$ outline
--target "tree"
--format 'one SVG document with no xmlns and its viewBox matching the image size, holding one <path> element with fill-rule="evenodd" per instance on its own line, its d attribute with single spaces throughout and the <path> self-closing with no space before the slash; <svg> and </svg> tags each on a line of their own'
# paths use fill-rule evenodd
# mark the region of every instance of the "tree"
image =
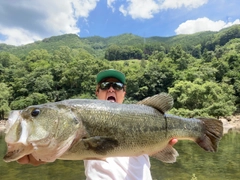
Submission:
<svg viewBox="0 0 240 180">
<path fill-rule="evenodd" d="M 229 64 L 222 58 L 218 59 L 214 58 L 212 62 L 211 63 L 210 69 L 212 66 L 212 68 L 216 68 L 215 78 L 217 82 L 222 82 L 223 79 L 226 74 L 229 70 Z"/>
<path fill-rule="evenodd" d="M 26 57 L 25 63 L 28 71 L 32 71 L 36 69 L 36 68 L 39 69 L 44 69 L 49 67 L 49 62 L 50 56 L 46 50 L 41 49 L 39 50 L 35 49 L 35 50 L 30 51 Z"/>
<path fill-rule="evenodd" d="M 9 99 L 11 95 L 11 91 L 9 87 L 4 83 L 0 83 L 0 91 L 1 89 L 0 98 L 0 120 L 4 119 L 5 114 L 7 114 L 10 110 L 9 103 Z"/>
<path fill-rule="evenodd" d="M 26 97 L 18 97 L 16 100 L 12 101 L 10 105 L 11 109 L 16 110 L 23 109 L 31 105 L 34 105 L 46 103 L 48 102 L 47 97 L 45 94 L 37 93 L 33 93 L 28 96 Z"/>
<path fill-rule="evenodd" d="M 54 51 L 53 56 L 52 61 L 57 62 L 65 62 L 67 63 L 72 61 L 73 57 L 72 51 L 69 47 L 65 46 L 61 46 L 59 49 L 59 50 Z"/>
<path fill-rule="evenodd" d="M 202 56 L 206 63 L 207 62 L 211 62 L 214 57 L 214 52 L 212 51 L 207 51 L 207 49 L 204 49 L 204 51 L 202 55 Z"/>
<path fill-rule="evenodd" d="M 9 67 L 10 63 L 10 54 L 6 52 L 0 52 L 0 65 L 2 65 L 2 67 Z"/>
<path fill-rule="evenodd" d="M 168 54 L 169 57 L 175 62 L 182 57 L 183 57 L 183 56 L 185 52 L 183 51 L 181 46 L 179 45 L 177 45 L 171 48 L 169 53 Z"/>
<path fill-rule="evenodd" d="M 151 60 L 148 64 L 146 68 L 144 69 L 142 77 L 140 77 L 138 78 L 139 84 L 138 100 L 140 100 L 146 97 L 151 96 L 157 94 L 161 92 L 167 92 L 167 88 L 172 86 L 172 84 L 174 77 L 174 68 L 173 70 L 172 66 L 168 66 L 168 58 L 166 58 L 166 61 L 159 62 L 158 60 Z"/>
<path fill-rule="evenodd" d="M 208 81 L 204 82 L 200 79 L 198 79 L 193 82 L 185 81 L 180 81 L 173 86 L 175 87 L 169 88 L 169 92 L 173 97 L 175 101 L 174 110 L 173 110 L 176 114 L 178 109 L 182 112 L 178 112 L 182 115 L 189 116 L 199 116 L 208 115 L 216 117 L 223 116 L 231 115 L 236 109 L 234 105 L 236 99 L 233 93 L 234 93 L 233 86 L 230 86 L 225 83 L 217 84 L 219 83 Z"/>
<path fill-rule="evenodd" d="M 48 92 L 51 92 L 54 84 L 53 80 L 53 76 L 49 73 L 48 74 L 44 74 L 36 78 L 34 84 L 33 91 L 36 92 L 48 94 Z"/>
<path fill-rule="evenodd" d="M 165 48 L 159 43 L 151 42 L 153 43 L 149 43 L 145 44 L 143 52 L 145 55 L 151 55 L 155 52 L 165 52 Z"/>
<path fill-rule="evenodd" d="M 201 51 L 202 47 L 200 43 L 199 45 L 195 46 L 192 51 L 192 56 L 199 59 L 201 58 Z"/>
<path fill-rule="evenodd" d="M 118 37 L 102 38 L 98 37 L 88 38 L 84 38 L 79 41 L 79 37 L 74 35 L 70 35 L 48 38 L 41 42 L 39 41 L 30 45 L 16 47 L 12 46 L 0 46 L 0 83 L 5 83 L 6 86 L 10 88 L 11 95 L 8 100 L 2 100 L 2 106 L 8 104 L 15 108 L 22 108 L 33 103 L 37 103 L 49 101 L 57 101 L 69 98 L 94 98 L 94 94 L 96 74 L 101 70 L 111 68 L 117 69 L 125 73 L 127 77 L 127 97 L 128 102 L 133 102 L 152 95 L 162 92 L 167 92 L 169 88 L 174 88 L 173 96 L 174 94 L 178 99 L 175 104 L 175 108 L 184 114 L 195 115 L 211 114 L 215 116 L 222 114 L 227 114 L 235 109 L 233 107 L 240 107 L 240 47 L 239 45 L 240 39 L 236 37 L 238 32 L 235 28 L 227 28 L 218 33 L 208 32 L 195 34 L 190 36 L 184 35 L 174 37 L 164 38 L 153 37 L 151 38 L 143 38 L 132 35 L 125 35 Z M 139 61 L 135 60 L 125 61 L 129 59 L 142 59 Z M 214 90 L 218 96 L 214 97 Z M 104 53 L 108 60 L 104 59 Z M 229 93 L 229 100 L 226 98 Z M 237 101 L 232 97 L 237 97 Z"/>
<path fill-rule="evenodd" d="M 118 45 L 112 44 L 114 45 L 112 45 L 106 50 L 105 55 L 105 59 L 110 60 L 110 61 L 120 59 L 119 57 L 119 53 L 121 49 Z"/>
</svg>

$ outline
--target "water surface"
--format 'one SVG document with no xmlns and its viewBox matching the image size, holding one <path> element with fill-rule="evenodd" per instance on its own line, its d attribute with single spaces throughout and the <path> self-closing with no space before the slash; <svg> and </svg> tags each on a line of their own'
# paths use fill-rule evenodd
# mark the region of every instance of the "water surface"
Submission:
<svg viewBox="0 0 240 180">
<path fill-rule="evenodd" d="M 219 149 L 217 153 L 212 153 L 206 152 L 200 148 L 194 142 L 186 141 L 179 141 L 174 147 L 180 153 L 176 163 L 170 164 L 163 163 L 155 159 L 151 158 L 151 167 L 152 175 L 154 180 L 203 180 L 235 180 L 240 179 L 240 133 L 230 132 L 231 133 L 225 134 L 219 145 Z M 29 165 L 21 165 L 15 162 L 6 163 L 0 159 L 0 180 L 48 180 L 80 180 L 85 179 L 83 161 L 68 161 L 58 160 L 53 163 L 50 163 L 36 167 Z M 6 151 L 6 145 L 3 136 L 0 135 L 0 157 L 3 157 Z"/>
</svg>

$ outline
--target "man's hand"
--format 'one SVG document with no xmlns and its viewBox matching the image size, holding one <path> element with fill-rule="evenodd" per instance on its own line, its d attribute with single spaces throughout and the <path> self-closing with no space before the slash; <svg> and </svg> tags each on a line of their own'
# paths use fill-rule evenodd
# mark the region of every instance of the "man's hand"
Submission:
<svg viewBox="0 0 240 180">
<path fill-rule="evenodd" d="M 174 145 L 178 142 L 178 140 L 173 138 L 173 140 L 172 138 L 169 142 L 169 145 L 173 146 Z"/>
<path fill-rule="evenodd" d="M 31 154 L 29 155 L 27 155 L 17 160 L 18 163 L 21 164 L 30 164 L 34 166 L 38 166 L 39 165 L 47 163 L 45 162 L 36 160 Z"/>
</svg>

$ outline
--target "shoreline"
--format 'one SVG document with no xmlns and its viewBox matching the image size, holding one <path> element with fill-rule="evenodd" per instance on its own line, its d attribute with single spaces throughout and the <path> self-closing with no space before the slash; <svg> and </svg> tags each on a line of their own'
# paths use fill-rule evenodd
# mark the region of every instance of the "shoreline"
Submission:
<svg viewBox="0 0 240 180">
<path fill-rule="evenodd" d="M 5 128 L 6 120 L 0 120 L 0 134 L 3 133 L 4 133 Z"/>
<path fill-rule="evenodd" d="M 236 115 L 234 116 L 222 117 L 218 120 L 221 120 L 223 123 L 224 131 L 224 135 L 226 132 L 227 134 L 229 130 L 230 131 L 239 132 L 240 134 L 240 115 Z"/>
</svg>

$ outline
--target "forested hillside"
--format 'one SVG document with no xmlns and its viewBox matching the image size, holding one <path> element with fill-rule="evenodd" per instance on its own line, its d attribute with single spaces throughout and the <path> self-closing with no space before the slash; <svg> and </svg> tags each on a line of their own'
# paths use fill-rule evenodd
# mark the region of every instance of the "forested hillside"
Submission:
<svg viewBox="0 0 240 180">
<path fill-rule="evenodd" d="M 138 101 L 146 97 L 162 92 L 169 92 L 173 97 L 175 102 L 174 107 L 171 111 L 176 114 L 186 116 L 212 116 L 217 117 L 230 115 L 239 111 L 240 105 L 240 26 L 236 25 L 218 32 L 206 32 L 189 35 L 182 35 L 170 37 L 141 37 L 130 34 L 124 34 L 119 36 L 104 38 L 98 37 L 80 38 L 76 35 L 70 34 L 48 38 L 31 44 L 20 46 L 11 46 L 4 44 L 0 44 L 0 120 L 12 109 L 20 109 L 33 104 L 38 104 L 72 98 L 95 98 L 95 78 L 97 73 L 101 70 L 109 68 L 115 68 L 125 73 L 127 77 L 127 94 L 126 103 Z"/>
</svg>

